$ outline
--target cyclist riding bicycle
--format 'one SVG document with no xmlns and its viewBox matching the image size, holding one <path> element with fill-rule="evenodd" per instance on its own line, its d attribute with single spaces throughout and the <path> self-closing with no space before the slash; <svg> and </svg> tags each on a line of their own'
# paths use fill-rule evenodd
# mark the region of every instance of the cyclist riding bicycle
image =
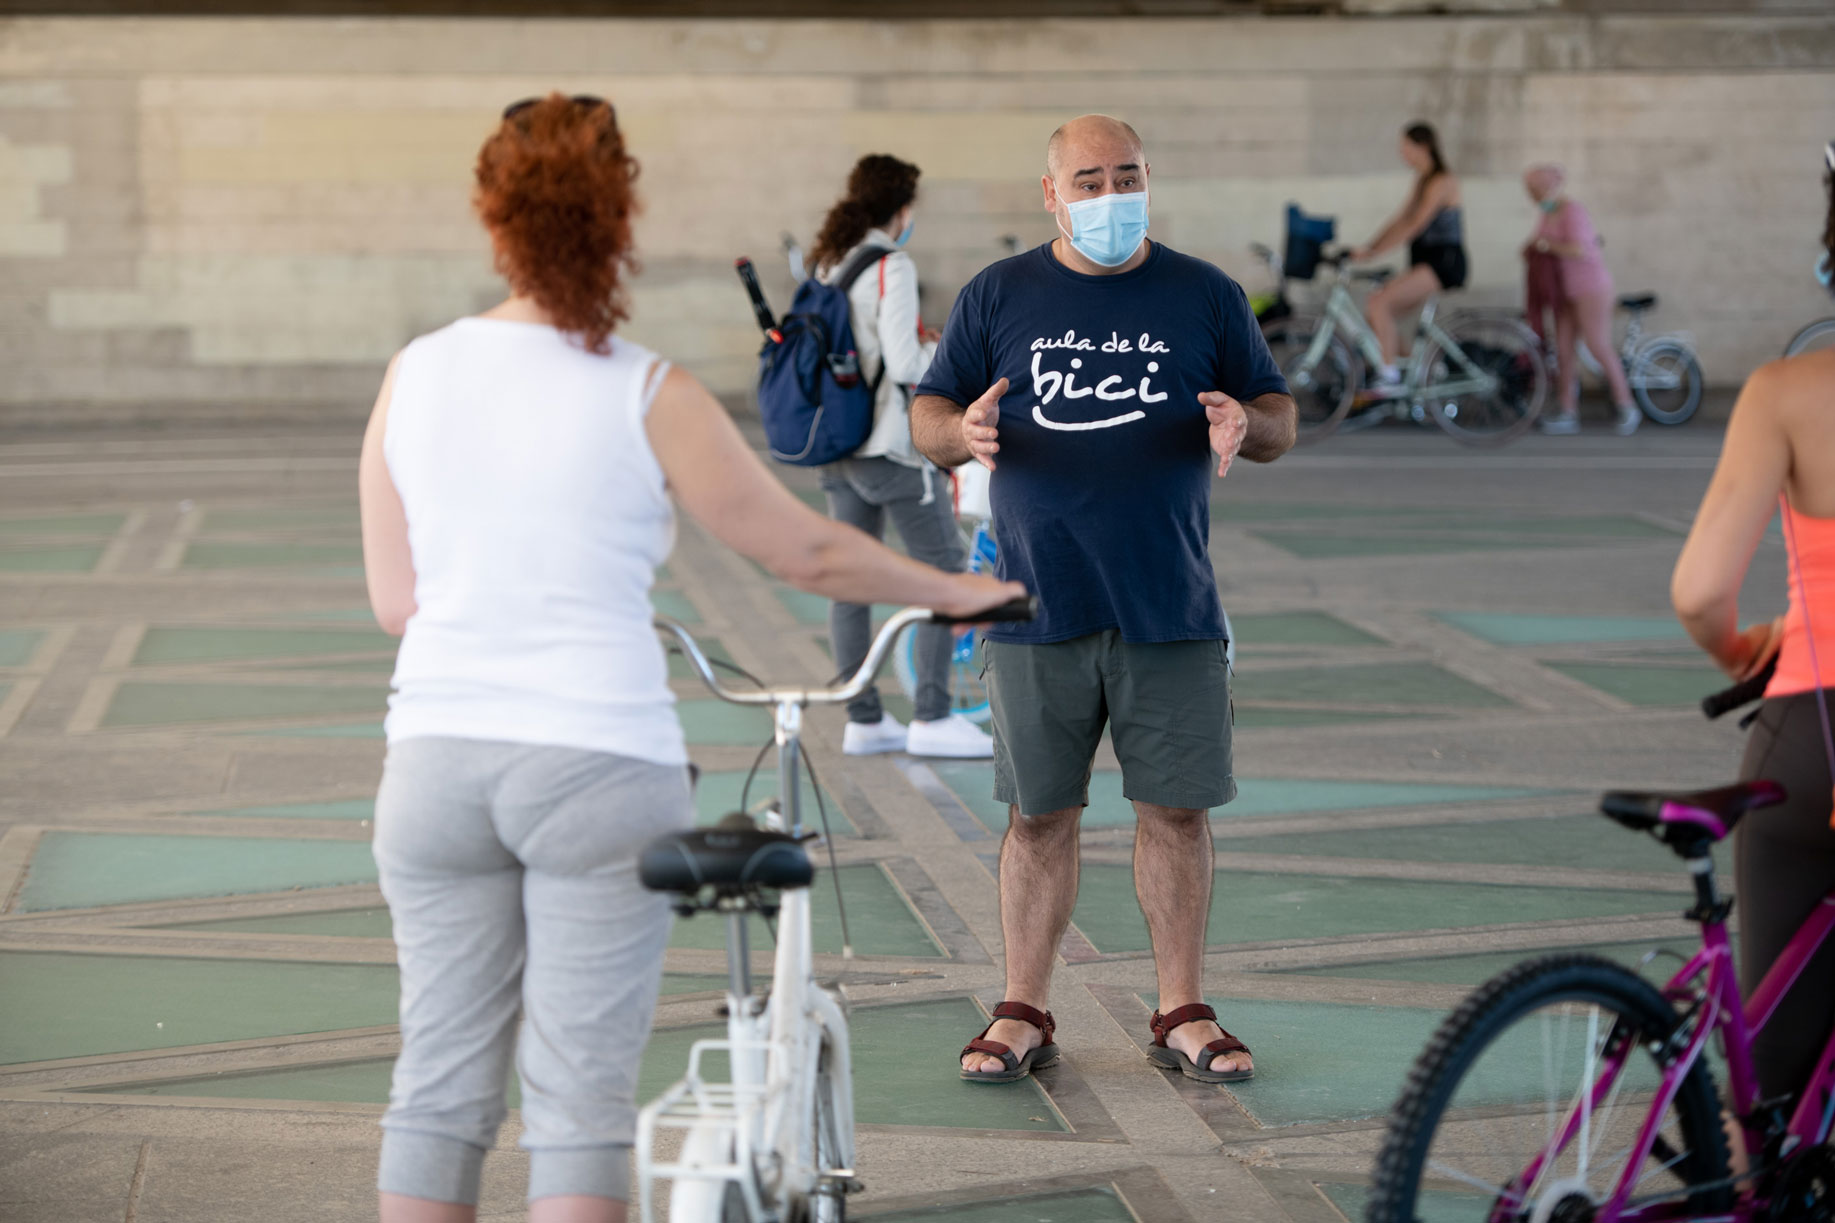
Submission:
<svg viewBox="0 0 1835 1223">
<path fill-rule="evenodd" d="M 1730 418 L 1721 458 L 1674 573 L 1671 598 L 1690 635 L 1730 676 L 1747 679 L 1776 661 L 1741 767 L 1742 779 L 1767 778 L 1780 782 L 1790 797 L 1784 806 L 1739 824 L 1734 835 L 1742 991 L 1749 995 L 1805 918 L 1835 886 L 1835 826 L 1831 826 L 1831 755 L 1825 689 L 1835 682 L 1835 349 L 1769 362 L 1750 377 Z M 1803 1082 L 1835 1016 L 1835 941 L 1830 941 L 1799 979 L 1824 987 L 1791 990 L 1754 1046 L 1759 1085 L 1768 1097 Z M 1780 619 L 1739 630 L 1737 596 L 1751 559 L 1779 500 L 1791 553 L 1789 611 Z M 1825 259 L 1835 258 L 1835 174 L 1825 176 L 1828 211 L 1822 242 Z"/>
<path fill-rule="evenodd" d="M 624 1220 L 638 1068 L 659 990 L 670 902 L 638 886 L 637 855 L 655 836 L 692 823 L 687 756 L 647 595 L 675 539 L 671 496 L 714 536 L 795 586 L 841 601 L 917 604 L 967 616 L 1024 594 L 1019 584 L 941 572 L 907 559 L 804 506 L 767 472 L 723 409 L 692 376 L 612 333 L 625 318 L 624 278 L 632 269 L 635 163 L 607 101 L 555 94 L 511 105 L 478 156 L 476 202 L 512 295 L 501 305 L 415 340 L 391 362 L 363 443 L 360 476 L 366 579 L 381 627 L 404 637 L 394 677 L 374 848 L 399 954 L 402 1040 L 384 1126 L 378 1185 L 384 1222 L 475 1219 L 481 1163 L 505 1114 L 505 1077 L 516 1049 L 532 1219 L 612 1223 Z"/>
</svg>

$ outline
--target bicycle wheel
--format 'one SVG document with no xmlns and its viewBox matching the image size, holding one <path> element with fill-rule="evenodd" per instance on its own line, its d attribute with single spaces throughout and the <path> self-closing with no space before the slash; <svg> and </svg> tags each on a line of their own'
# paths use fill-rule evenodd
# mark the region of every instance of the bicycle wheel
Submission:
<svg viewBox="0 0 1835 1223">
<path fill-rule="evenodd" d="M 825 1040 L 819 1060 L 815 1091 L 812 1144 L 815 1165 L 818 1171 L 849 1167 L 852 1159 L 851 1134 L 843 1135 L 843 1112 L 851 1118 L 851 1109 L 840 1108 L 836 1096 L 839 1084 L 830 1072 L 831 1060 L 829 1046 Z M 820 1186 L 813 1194 L 792 1204 L 786 1216 L 794 1223 L 845 1223 L 847 1186 L 830 1182 Z"/>
<path fill-rule="evenodd" d="M 1363 373 L 1362 359 L 1335 333 L 1328 341 L 1324 355 L 1310 368 L 1305 360 L 1321 325 L 1319 317 L 1310 315 L 1295 315 L 1268 323 L 1262 330 L 1270 351 L 1286 379 L 1298 409 L 1297 443 L 1304 445 L 1330 437 L 1348 413 Z"/>
<path fill-rule="evenodd" d="M 1475 446 L 1502 445 L 1530 430 L 1547 399 L 1548 376 L 1532 332 L 1525 326 L 1507 318 L 1472 314 L 1463 315 L 1451 324 L 1457 331 L 1443 330 L 1452 347 L 1435 338 L 1424 358 L 1429 380 L 1417 393 L 1435 422 L 1460 443 Z M 1457 390 L 1459 384 L 1489 377 L 1489 389 Z M 1440 386 L 1452 389 L 1435 393 Z"/>
<path fill-rule="evenodd" d="M 1521 963 L 1479 988 L 1447 1018 L 1413 1067 L 1391 1115 L 1375 1167 L 1366 1223 L 1471 1220 L 1478 1223 L 1584 1223 L 1613 1195 L 1665 1073 L 1650 1045 L 1670 1037 L 1679 1022 L 1673 1008 L 1652 985 L 1621 965 L 1588 954 L 1561 954 Z M 1641 1204 L 1673 1203 L 1695 1213 L 1722 1211 L 1732 1204 L 1719 1104 L 1703 1058 L 1689 1071 L 1662 1118 L 1652 1153 L 1639 1169 L 1630 1201 Z"/>
<path fill-rule="evenodd" d="M 682 1178 L 672 1183 L 666 1218 L 681 1223 L 751 1223 L 743 1190 L 734 1182 Z M 686 1165 L 723 1165 L 731 1162 L 733 1151 L 733 1138 L 729 1126 L 723 1122 L 701 1120 L 694 1123 L 686 1135 L 679 1161 Z"/>
<path fill-rule="evenodd" d="M 1811 351 L 1835 346 L 1835 318 L 1827 318 L 1811 323 L 1798 332 L 1787 345 L 1784 355 L 1788 357 Z"/>
<path fill-rule="evenodd" d="M 1628 363 L 1626 374 L 1634 397 L 1644 414 L 1655 423 L 1672 426 L 1683 424 L 1694 416 L 1700 405 L 1704 388 L 1704 378 L 1697 357 L 1686 342 L 1672 337 L 1659 337 L 1640 345 Z"/>
<path fill-rule="evenodd" d="M 975 660 L 976 634 L 971 630 L 953 641 L 949 667 L 950 713 L 962 716 L 978 724 L 985 724 L 991 717 L 991 707 L 979 664 Z M 907 632 L 894 656 L 894 670 L 900 687 L 908 697 L 915 699 L 918 687 L 916 661 L 916 632 Z"/>
</svg>

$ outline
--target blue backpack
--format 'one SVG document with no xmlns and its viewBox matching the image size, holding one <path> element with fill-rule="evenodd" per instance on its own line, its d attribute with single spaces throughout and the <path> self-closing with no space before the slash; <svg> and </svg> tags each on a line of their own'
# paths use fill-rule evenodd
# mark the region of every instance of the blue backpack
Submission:
<svg viewBox="0 0 1835 1223">
<path fill-rule="evenodd" d="M 799 285 L 788 312 L 767 336 L 759 357 L 758 404 L 772 458 L 789 465 L 818 466 L 841 460 L 864 444 L 873 427 L 875 403 L 885 367 L 869 382 L 863 379 L 851 329 L 848 292 L 861 274 L 892 252 L 888 249 L 868 246 L 848 261 L 830 284 L 811 277 Z"/>
</svg>

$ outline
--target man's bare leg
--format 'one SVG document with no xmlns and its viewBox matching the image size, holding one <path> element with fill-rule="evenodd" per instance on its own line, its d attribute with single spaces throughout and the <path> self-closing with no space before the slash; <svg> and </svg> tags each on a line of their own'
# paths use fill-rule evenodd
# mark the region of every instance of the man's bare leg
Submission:
<svg viewBox="0 0 1835 1223">
<path fill-rule="evenodd" d="M 1005 997 L 1046 1011 L 1052 970 L 1061 940 L 1071 918 L 1078 890 L 1080 806 L 1039 815 L 1022 816 L 1014 804 L 1009 811 L 1009 827 L 1002 843 L 999 867 L 1000 912 L 1006 959 Z M 1004 1019 L 996 1021 L 985 1039 L 1007 1045 L 1018 1058 L 1042 1043 L 1041 1031 L 1024 1021 Z M 999 1059 L 971 1052 L 961 1060 L 964 1070 L 996 1072 L 1006 1069 Z"/>
<path fill-rule="evenodd" d="M 1203 957 L 1213 878 L 1213 849 L 1207 811 L 1165 807 L 1136 801 L 1137 818 L 1134 871 L 1137 895 L 1149 928 L 1159 988 L 1159 1010 L 1163 1015 L 1185 1005 L 1203 1002 L 1202 983 Z M 1209 1021 L 1197 1021 L 1177 1027 L 1168 1035 L 1168 1043 L 1196 1062 L 1205 1045 L 1223 1035 L 1220 1026 Z M 1247 1052 L 1220 1054 L 1210 1068 L 1220 1071 L 1249 1070 L 1253 1064 Z"/>
<path fill-rule="evenodd" d="M 476 1205 L 442 1202 L 382 1191 L 379 1195 L 379 1217 L 382 1223 L 474 1223 L 477 1213 Z"/>
</svg>

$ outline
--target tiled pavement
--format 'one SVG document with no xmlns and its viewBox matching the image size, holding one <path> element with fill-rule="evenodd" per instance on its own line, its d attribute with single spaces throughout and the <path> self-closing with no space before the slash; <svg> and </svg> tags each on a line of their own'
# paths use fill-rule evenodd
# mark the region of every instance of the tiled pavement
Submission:
<svg viewBox="0 0 1835 1223">
<path fill-rule="evenodd" d="M 1718 440 L 1696 429 L 1460 452 L 1436 435 L 1363 435 L 1217 485 L 1213 552 L 1238 633 L 1238 802 L 1213 813 L 1219 858 L 1208 984 L 1228 1023 L 1257 1049 L 1258 1079 L 1226 1091 L 1168 1077 L 1141 1058 L 1153 972 L 1128 876 L 1129 818 L 1105 751 L 1086 826 L 1084 887 L 1053 996 L 1067 1058 L 1034 1082 L 996 1090 L 958 1084 L 952 1055 L 1000 992 L 993 860 L 1004 815 L 988 798 L 988 767 L 890 758 L 844 762 L 835 715 L 815 715 L 810 746 L 828 787 L 857 957 L 851 975 L 866 1216 L 993 1220 L 1338 1220 L 1355 1209 L 1381 1114 L 1439 1015 L 1475 983 L 1534 949 L 1586 945 L 1623 959 L 1684 936 L 1680 876 L 1662 852 L 1588 815 L 1592 793 L 1609 785 L 1711 784 L 1733 772 L 1738 732 L 1701 722 L 1690 703 L 1716 683 L 1665 613 L 1666 578 Z M 23 438 L 0 444 L 0 1220 L 358 1220 L 369 1217 L 377 1118 L 395 1045 L 392 946 L 366 846 L 391 645 L 368 621 L 359 573 L 350 436 L 146 436 Z M 687 524 L 656 600 L 749 669 L 782 677 L 829 673 L 820 602 L 781 589 Z M 677 926 L 644 1089 L 671 1078 L 718 1003 L 720 932 L 702 920 Z M 732 805 L 766 724 L 760 714 L 718 705 L 677 676 L 708 819 Z M 487 1168 L 487 1218 L 517 1218 L 523 1169 L 513 1118 Z M 825 874 L 816 893 L 816 935 L 826 971 L 841 968 L 833 895 Z M 1776 606 L 1781 556 L 1769 540 L 1754 567 L 1754 615 Z"/>
</svg>

